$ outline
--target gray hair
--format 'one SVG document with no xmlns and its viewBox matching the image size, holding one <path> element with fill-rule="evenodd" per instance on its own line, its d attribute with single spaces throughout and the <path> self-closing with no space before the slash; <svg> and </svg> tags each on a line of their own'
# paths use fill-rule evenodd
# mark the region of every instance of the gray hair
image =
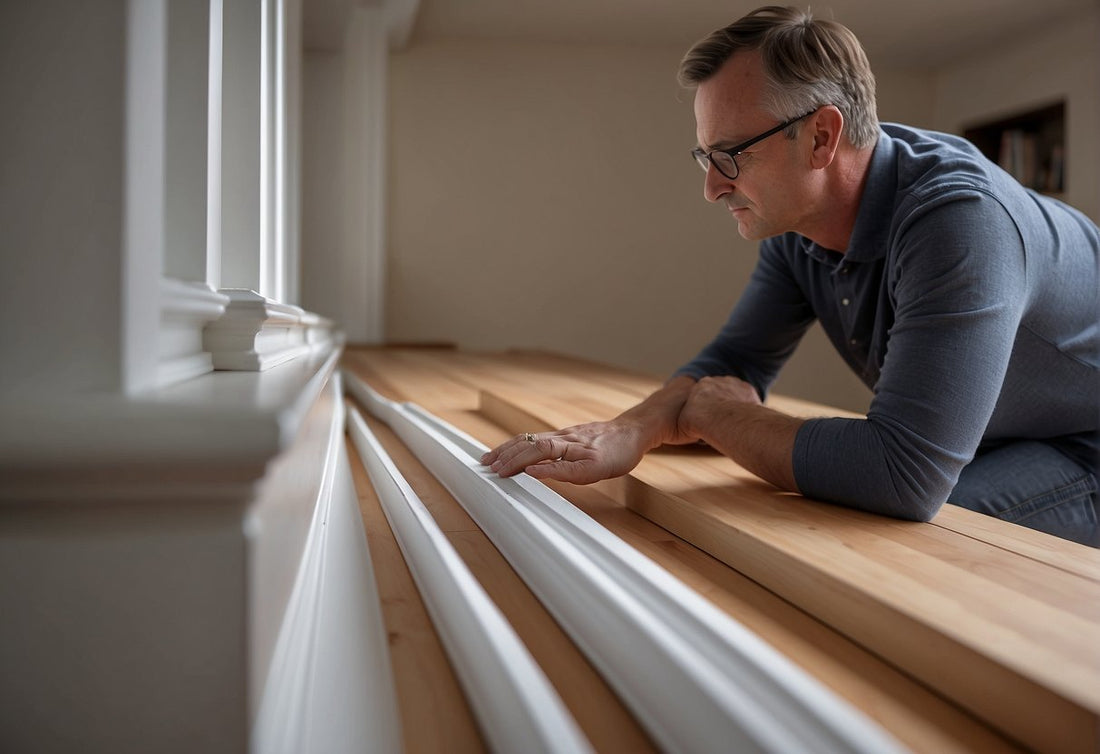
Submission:
<svg viewBox="0 0 1100 754">
<path fill-rule="evenodd" d="M 868 148 L 877 140 L 879 125 L 876 108 L 875 80 L 865 53 L 857 38 L 847 27 L 832 21 L 814 19 L 810 12 L 791 7 L 767 6 L 758 9 L 696 43 L 681 61 L 678 79 L 683 86 L 694 87 L 710 78 L 737 51 L 760 51 L 767 85 L 764 106 L 777 120 L 785 121 L 825 105 L 835 105 L 843 115 L 845 134 L 856 148 Z M 797 123 L 786 129 L 790 138 L 797 133 Z"/>
</svg>

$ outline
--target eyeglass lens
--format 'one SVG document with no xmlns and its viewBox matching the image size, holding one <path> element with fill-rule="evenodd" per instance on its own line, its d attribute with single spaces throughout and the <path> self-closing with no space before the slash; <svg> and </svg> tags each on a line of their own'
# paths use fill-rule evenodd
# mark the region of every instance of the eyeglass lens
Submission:
<svg viewBox="0 0 1100 754">
<path fill-rule="evenodd" d="M 696 158 L 698 163 L 705 173 L 709 169 L 709 165 L 712 161 L 717 169 L 729 178 L 733 180 L 737 176 L 739 169 L 733 156 L 725 152 L 716 151 L 709 154 L 709 156 L 705 153 L 696 153 Z"/>
</svg>

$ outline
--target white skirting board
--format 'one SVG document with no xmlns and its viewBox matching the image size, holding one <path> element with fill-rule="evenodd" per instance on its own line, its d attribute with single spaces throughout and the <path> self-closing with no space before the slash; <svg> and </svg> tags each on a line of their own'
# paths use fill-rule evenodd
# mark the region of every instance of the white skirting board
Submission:
<svg viewBox="0 0 1100 754">
<path fill-rule="evenodd" d="M 375 415 L 386 422 L 459 501 L 665 750 L 684 752 L 899 752 L 905 749 L 876 724 L 814 680 L 755 635 L 548 488 L 525 475 L 503 480 L 478 462 L 486 447 L 415 406 L 388 401 L 352 375 L 346 375 L 347 389 Z"/>
<path fill-rule="evenodd" d="M 592 750 L 569 712 L 506 619 L 482 588 L 356 410 L 349 409 L 348 428 L 379 497 L 384 512 L 481 727 L 494 752 L 588 752 Z"/>
<path fill-rule="evenodd" d="M 366 751 L 385 753 L 401 751 L 401 734 L 385 627 L 343 436 L 344 418 L 343 403 L 337 400 L 321 488 L 295 584 L 277 642 L 253 729 L 251 745 L 252 754 L 295 754 L 299 752 L 352 753 Z"/>
</svg>

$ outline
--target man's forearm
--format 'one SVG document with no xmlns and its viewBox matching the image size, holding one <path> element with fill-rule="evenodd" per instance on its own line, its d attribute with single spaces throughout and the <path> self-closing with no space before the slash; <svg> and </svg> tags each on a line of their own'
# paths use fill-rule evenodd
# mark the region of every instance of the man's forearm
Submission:
<svg viewBox="0 0 1100 754">
<path fill-rule="evenodd" d="M 742 393 L 751 387 L 735 378 L 707 378 L 699 382 L 681 412 L 680 421 L 682 433 L 702 440 L 752 473 L 784 490 L 798 491 L 793 468 L 793 450 L 796 436 L 804 420 L 791 417 L 744 398 Z"/>
</svg>

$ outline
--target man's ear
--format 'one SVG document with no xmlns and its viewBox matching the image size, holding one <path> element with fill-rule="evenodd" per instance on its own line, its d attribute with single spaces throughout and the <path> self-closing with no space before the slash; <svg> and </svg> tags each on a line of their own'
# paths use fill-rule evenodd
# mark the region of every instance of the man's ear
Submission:
<svg viewBox="0 0 1100 754">
<path fill-rule="evenodd" d="M 812 139 L 811 166 L 816 169 L 826 168 L 832 162 L 842 139 L 844 126 L 844 117 L 837 107 L 830 104 L 821 108 L 809 118 L 806 125 L 811 131 Z"/>
</svg>

